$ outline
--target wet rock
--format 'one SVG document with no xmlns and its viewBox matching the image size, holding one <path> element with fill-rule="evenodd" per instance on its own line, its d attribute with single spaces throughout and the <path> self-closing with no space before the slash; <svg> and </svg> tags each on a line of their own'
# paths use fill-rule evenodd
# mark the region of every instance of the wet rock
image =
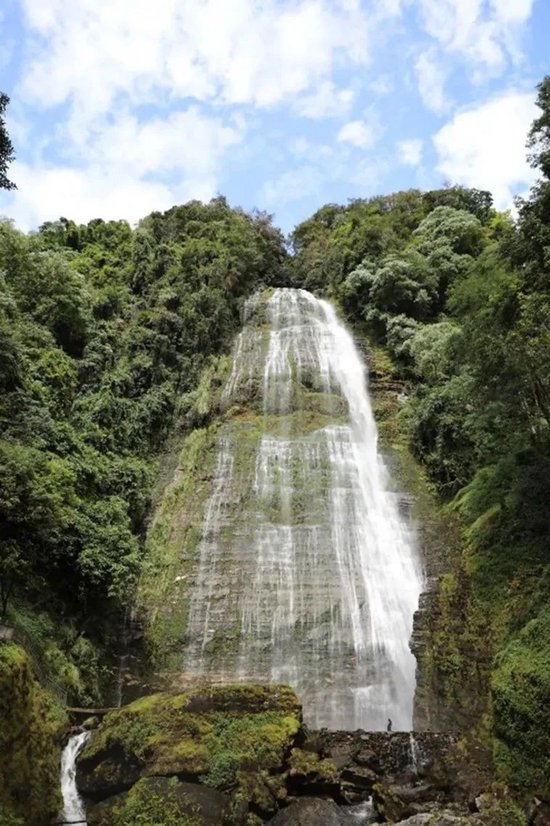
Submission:
<svg viewBox="0 0 550 826">
<path fill-rule="evenodd" d="M 367 766 L 374 770 L 376 770 L 379 766 L 379 762 L 376 753 L 371 749 L 367 747 L 362 747 L 355 755 L 354 759 L 356 763 L 362 766 Z"/>
<path fill-rule="evenodd" d="M 480 821 L 473 816 L 458 814 L 448 810 L 417 814 L 397 822 L 396 826 L 480 826 Z"/>
<path fill-rule="evenodd" d="M 177 694 L 162 693 L 145 697 L 106 716 L 98 729 L 94 731 L 77 764 L 77 780 L 80 791 L 89 800 L 98 802 L 130 789 L 139 779 L 154 776 L 175 776 L 182 780 L 203 783 L 218 790 L 253 788 L 263 802 L 266 797 L 277 798 L 280 792 L 272 789 L 263 776 L 278 775 L 277 786 L 283 786 L 282 776 L 286 769 L 286 760 L 301 725 L 301 708 L 295 693 L 286 686 L 264 686 L 242 684 L 233 686 L 202 686 Z M 262 793 L 267 782 L 269 796 Z"/>
<path fill-rule="evenodd" d="M 428 783 L 404 785 L 391 784 L 386 781 L 378 783 L 374 788 L 374 799 L 376 810 L 391 822 L 398 822 L 408 817 L 424 812 L 429 808 L 433 808 L 433 803 L 441 800 L 441 796 L 433 786 Z"/>
<path fill-rule="evenodd" d="M 379 779 L 376 773 L 368 767 L 362 766 L 355 766 L 352 768 L 346 768 L 341 773 L 341 778 L 347 785 L 355 788 L 358 790 L 366 790 L 371 791 L 374 785 Z"/>
<path fill-rule="evenodd" d="M 535 798 L 530 808 L 529 815 L 530 816 L 529 823 L 533 826 L 550 826 L 550 800 L 544 800 L 537 798 Z"/>
<path fill-rule="evenodd" d="M 290 769 L 287 774 L 287 785 L 292 794 L 314 795 L 324 795 L 339 798 L 340 788 L 340 772 L 332 759 L 321 759 L 317 753 L 307 752 L 301 749 L 296 748 L 291 751 L 289 762 Z"/>
<path fill-rule="evenodd" d="M 353 821 L 348 814 L 331 800 L 312 798 L 304 798 L 293 801 L 287 808 L 282 810 L 272 819 L 268 823 L 272 826 L 352 826 L 352 822 L 357 824 L 357 820 Z"/>
<path fill-rule="evenodd" d="M 100 720 L 98 716 L 92 716 L 85 719 L 81 725 L 81 728 L 88 730 L 96 729 L 99 724 Z"/>
<path fill-rule="evenodd" d="M 199 826 L 221 826 L 229 806 L 229 798 L 224 794 L 204 786 L 179 781 L 175 778 L 154 777 L 140 780 L 132 790 L 112 797 L 90 808 L 87 814 L 88 826 L 116 826 L 117 822 L 128 822 L 128 813 L 134 813 L 140 808 L 142 813 L 147 813 L 149 809 L 155 810 L 159 822 L 171 822 L 164 819 L 176 817 L 189 818 Z M 166 813 L 157 811 L 164 803 L 167 809 Z"/>
</svg>

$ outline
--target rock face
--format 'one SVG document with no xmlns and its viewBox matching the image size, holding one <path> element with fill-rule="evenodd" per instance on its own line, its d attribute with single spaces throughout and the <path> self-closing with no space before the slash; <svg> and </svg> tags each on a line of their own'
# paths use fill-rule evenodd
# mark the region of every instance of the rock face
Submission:
<svg viewBox="0 0 550 826">
<path fill-rule="evenodd" d="M 362 823 L 331 800 L 313 798 L 304 798 L 293 802 L 285 809 L 279 812 L 269 823 L 273 826 L 322 826 L 351 826 Z"/>
<path fill-rule="evenodd" d="M 255 826 L 272 821 L 276 826 L 362 826 L 375 822 L 439 823 L 443 826 L 475 823 L 521 824 L 513 815 L 502 821 L 486 819 L 499 803 L 472 781 L 455 736 L 435 733 L 381 732 L 308 732 L 302 727 L 300 703 L 288 686 L 231 685 L 202 686 L 180 693 L 164 693 L 147 696 L 106 716 L 78 759 L 77 778 L 79 789 L 85 800 L 89 826 L 128 826 L 151 819 L 158 826 Z"/>
<path fill-rule="evenodd" d="M 234 686 L 202 687 L 179 694 L 158 694 L 143 698 L 107 716 L 82 753 L 78 762 L 78 786 L 86 801 L 103 804 L 91 810 L 90 822 L 104 823 L 106 807 L 111 810 L 109 823 L 127 823 L 124 819 L 117 820 L 116 809 L 122 810 L 133 802 L 123 798 L 111 799 L 131 790 L 139 805 L 146 807 L 157 794 L 155 788 L 142 782 L 148 778 L 174 778 L 172 791 L 174 811 L 183 811 L 181 800 L 194 799 L 188 784 L 200 784 L 207 790 L 231 791 L 231 799 L 224 795 L 199 806 L 200 811 L 209 814 L 196 814 L 197 823 L 221 822 L 222 813 L 230 806 L 233 823 L 243 822 L 250 805 L 265 816 L 276 811 L 279 799 L 287 794 L 279 775 L 283 773 L 285 760 L 300 730 L 302 709 L 294 692 L 286 686 L 254 686 L 242 684 Z"/>
<path fill-rule="evenodd" d="M 61 801 L 58 779 L 62 737 L 67 720 L 63 710 L 44 689 L 36 678 L 32 661 L 24 649 L 18 645 L 3 641 L 0 645 L 0 823 L 5 824 L 26 822 L 38 826 L 45 826 L 57 815 Z"/>
<path fill-rule="evenodd" d="M 305 291 L 283 288 L 256 294 L 246 303 L 244 328 L 237 339 L 219 403 L 222 416 L 207 432 L 194 430 L 185 441 L 177 471 L 152 522 L 140 599 L 147 639 L 163 669 L 183 672 L 189 680 L 237 681 L 282 682 L 292 685 L 303 700 L 305 720 L 310 727 L 384 729 L 389 712 L 399 728 L 411 728 L 416 665 L 408 644 L 423 577 L 410 521 L 402 516 L 404 501 L 391 487 L 377 447 L 376 427 L 364 381 L 363 368 L 352 340 L 329 305 Z"/>
</svg>

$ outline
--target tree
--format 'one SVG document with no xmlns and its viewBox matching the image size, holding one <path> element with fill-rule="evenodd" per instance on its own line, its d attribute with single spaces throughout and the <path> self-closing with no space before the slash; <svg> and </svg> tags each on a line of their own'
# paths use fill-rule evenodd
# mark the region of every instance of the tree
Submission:
<svg viewBox="0 0 550 826">
<path fill-rule="evenodd" d="M 6 94 L 0 92 L 0 187 L 9 190 L 15 189 L 16 185 L 8 179 L 7 174 L 8 164 L 14 160 L 15 156 L 13 147 L 5 126 L 4 113 L 10 99 Z"/>
</svg>

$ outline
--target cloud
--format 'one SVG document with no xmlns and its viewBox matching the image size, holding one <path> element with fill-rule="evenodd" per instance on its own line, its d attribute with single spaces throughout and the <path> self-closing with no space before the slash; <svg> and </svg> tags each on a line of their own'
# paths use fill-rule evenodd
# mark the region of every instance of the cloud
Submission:
<svg viewBox="0 0 550 826">
<path fill-rule="evenodd" d="M 362 120 L 355 120 L 349 122 L 342 127 L 338 133 L 337 137 L 337 141 L 343 143 L 347 143 L 355 147 L 364 150 L 372 149 L 378 138 L 378 129 Z"/>
<path fill-rule="evenodd" d="M 341 117 L 348 113 L 354 101 L 355 93 L 351 87 L 338 89 L 332 81 L 323 81 L 313 92 L 297 99 L 294 108 L 302 116 L 314 119 L 323 119 L 331 117 Z"/>
<path fill-rule="evenodd" d="M 82 220 L 102 214 L 114 215 L 126 205 L 128 217 L 136 217 L 135 203 L 145 212 L 184 197 L 208 197 L 219 189 L 223 161 L 228 150 L 243 142 L 252 122 L 258 130 L 261 110 L 284 107 L 306 118 L 346 117 L 355 99 L 350 72 L 369 64 L 372 22 L 359 0 L 155 0 L 72 0 L 20 0 L 24 15 L 24 40 L 19 51 L 27 54 L 16 93 L 24 125 L 26 112 L 33 112 L 34 131 L 28 135 L 28 154 L 20 153 L 25 162 L 13 169 L 21 187 L 10 203 L 27 226 L 32 221 L 56 216 L 57 208 Z M 46 197 L 49 188 L 56 188 L 52 198 Z M 348 73 L 345 83 L 335 81 Z M 49 206 L 39 203 L 39 193 Z"/>
<path fill-rule="evenodd" d="M 125 219 L 133 223 L 154 209 L 166 209 L 173 204 L 191 197 L 191 187 L 184 186 L 181 191 L 173 191 L 161 183 L 136 179 L 121 175 L 117 176 L 116 183 L 102 168 L 73 169 L 65 167 L 51 167 L 35 169 L 19 162 L 13 165 L 13 178 L 20 189 L 8 195 L 9 214 L 22 229 L 28 230 L 47 220 L 54 220 L 64 215 L 78 222 L 86 222 L 97 217 L 105 219 Z M 203 190 L 202 195 L 206 197 L 216 193 Z"/>
<path fill-rule="evenodd" d="M 186 0 L 185 4 L 176 0 L 117 0 L 116 4 L 98 0 L 74 0 L 68 6 L 65 0 L 23 0 L 27 21 L 34 33 L 33 56 L 21 88 L 29 101 L 48 106 L 70 101 L 79 116 L 91 118 L 105 113 L 121 93 L 138 102 L 155 101 L 162 93 L 176 98 L 215 99 L 226 103 L 270 106 L 314 90 L 321 81 L 330 79 L 336 64 L 364 65 L 370 57 L 367 17 L 358 2 L 318 0 L 267 0 L 260 4 L 253 0 Z"/>
<path fill-rule="evenodd" d="M 284 172 L 279 178 L 266 182 L 262 191 L 263 197 L 268 204 L 285 204 L 302 200 L 319 191 L 323 182 L 323 176 L 319 170 L 312 166 L 308 165 Z"/>
<path fill-rule="evenodd" d="M 377 77 L 368 84 L 368 90 L 378 97 L 385 97 L 394 91 L 394 81 L 386 74 Z"/>
<path fill-rule="evenodd" d="M 531 14 L 534 0 L 482 0 L 420 0 L 420 10 L 423 26 L 426 32 L 440 44 L 447 53 L 455 53 L 471 64 L 478 78 L 483 74 L 498 75 L 505 69 L 508 61 L 517 62 L 520 57 L 520 43 L 524 26 Z"/>
<path fill-rule="evenodd" d="M 408 139 L 397 142 L 397 148 L 396 146 L 400 162 L 404 165 L 417 166 L 421 163 L 423 143 L 421 139 Z"/>
<path fill-rule="evenodd" d="M 235 119 L 231 125 L 227 125 L 219 118 L 204 115 L 195 105 L 185 111 L 177 111 L 164 118 L 155 117 L 143 122 L 129 112 L 117 115 L 115 120 L 99 129 L 92 144 L 75 142 L 74 150 L 82 160 L 91 160 L 104 167 L 112 167 L 139 177 L 152 173 L 178 172 L 198 177 L 209 176 L 215 173 L 226 148 L 241 141 L 246 133 L 243 119 Z"/>
<path fill-rule="evenodd" d="M 227 149 L 242 140 L 245 134 L 245 123 L 236 117 L 228 125 L 220 119 L 204 115 L 195 105 L 184 111 L 174 112 L 164 118 L 154 118 L 142 123 L 130 112 L 116 114 L 116 119 L 99 127 L 89 142 L 74 138 L 72 145 L 72 163 L 52 165 L 39 159 L 34 163 L 16 163 L 13 167 L 13 178 L 19 190 L 11 196 L 11 209 L 16 220 L 26 228 L 64 214 L 78 221 L 87 221 L 95 217 L 126 218 L 132 222 L 154 209 L 163 209 L 176 202 L 193 198 L 207 200 L 217 193 L 220 164 Z"/>
<path fill-rule="evenodd" d="M 434 49 L 421 54 L 415 64 L 415 69 L 417 77 L 419 93 L 426 108 L 438 114 L 444 114 L 450 107 L 450 103 L 445 96 L 444 87 L 447 73 L 442 64 L 436 59 Z"/>
<path fill-rule="evenodd" d="M 493 193 L 495 205 L 498 209 L 511 208 L 515 193 L 530 186 L 536 176 L 526 161 L 525 140 L 531 123 L 538 113 L 533 94 L 514 91 L 510 91 L 481 104 L 459 112 L 434 136 L 433 140 L 438 156 L 436 169 L 452 182 L 489 190 Z"/>
</svg>

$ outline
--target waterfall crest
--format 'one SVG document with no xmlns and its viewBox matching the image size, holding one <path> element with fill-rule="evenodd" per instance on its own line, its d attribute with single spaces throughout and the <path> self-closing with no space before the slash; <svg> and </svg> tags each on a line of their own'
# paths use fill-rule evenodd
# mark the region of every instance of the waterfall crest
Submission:
<svg viewBox="0 0 550 826">
<path fill-rule="evenodd" d="M 422 576 L 411 527 L 399 514 L 396 494 L 391 492 L 387 472 L 377 449 L 377 433 L 366 386 L 365 371 L 351 337 L 329 304 L 300 289 L 276 289 L 267 300 L 258 295 L 248 302 L 245 325 L 235 345 L 231 374 L 222 395 L 228 417 L 220 429 L 217 457 L 190 584 L 184 672 L 224 680 L 267 680 L 291 684 L 302 698 L 306 723 L 316 728 L 381 730 L 391 716 L 395 730 L 411 728 L 416 663 L 409 649 L 413 615 L 421 589 Z"/>
</svg>

